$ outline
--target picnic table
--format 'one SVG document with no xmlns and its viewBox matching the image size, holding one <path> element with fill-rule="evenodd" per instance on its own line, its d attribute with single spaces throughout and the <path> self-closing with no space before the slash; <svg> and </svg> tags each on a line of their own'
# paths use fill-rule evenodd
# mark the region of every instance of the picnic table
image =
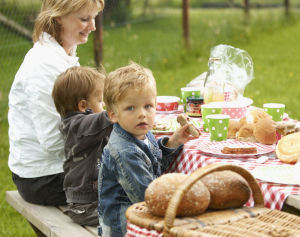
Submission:
<svg viewBox="0 0 300 237">
<path fill-rule="evenodd" d="M 209 153 L 210 151 L 206 145 L 210 143 L 209 133 L 204 132 L 200 124 L 200 130 L 202 134 L 199 138 L 191 140 L 185 144 L 182 151 L 174 162 L 170 166 L 167 172 L 177 172 L 189 174 L 201 167 L 214 163 L 222 163 L 238 165 L 244 168 L 252 173 L 257 167 L 276 166 L 282 166 L 283 164 L 276 156 L 274 149 L 276 145 L 270 146 L 266 146 L 262 144 L 256 144 L 259 148 L 260 155 L 227 155 L 223 156 L 219 154 Z M 265 207 L 272 209 L 283 210 L 291 210 L 292 214 L 300 215 L 300 179 L 298 184 L 286 184 L 278 183 L 257 179 L 259 185 L 261 189 L 264 199 Z M 132 235 L 128 236 L 135 236 L 134 234 L 138 233 L 142 236 L 160 236 L 161 233 L 151 230 L 144 229 L 129 222 L 127 229 Z M 178 112 L 170 114 L 156 114 L 156 120 L 174 120 L 178 114 L 183 113 L 181 108 Z M 267 157 L 266 162 L 261 162 L 257 159 L 263 155 Z M 251 198 L 246 205 L 249 206 L 253 206 L 254 202 Z M 199 118 L 191 118 L 191 120 L 196 120 L 202 125 L 202 119 L 198 117 Z M 235 140 L 231 139 L 226 141 L 234 144 Z M 164 134 L 156 134 L 157 139 Z M 215 142 L 216 145 L 219 142 Z M 203 152 L 204 149 L 207 152 Z"/>
</svg>

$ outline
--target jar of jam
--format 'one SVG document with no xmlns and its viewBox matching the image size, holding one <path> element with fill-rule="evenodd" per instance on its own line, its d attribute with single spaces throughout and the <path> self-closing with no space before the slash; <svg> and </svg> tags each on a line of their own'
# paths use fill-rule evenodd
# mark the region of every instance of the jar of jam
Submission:
<svg viewBox="0 0 300 237">
<path fill-rule="evenodd" d="M 204 102 L 203 97 L 197 96 L 191 96 L 187 97 L 186 114 L 189 116 L 194 117 L 198 117 L 202 116 L 201 111 L 201 106 Z"/>
</svg>

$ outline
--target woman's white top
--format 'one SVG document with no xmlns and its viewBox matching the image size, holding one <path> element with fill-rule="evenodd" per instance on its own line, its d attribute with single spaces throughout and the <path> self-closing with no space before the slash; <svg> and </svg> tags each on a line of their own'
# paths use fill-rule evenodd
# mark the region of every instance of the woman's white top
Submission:
<svg viewBox="0 0 300 237">
<path fill-rule="evenodd" d="M 63 47 L 58 44 L 56 40 L 47 33 L 43 33 L 40 39 L 27 53 L 16 75 L 9 94 L 9 108 L 8 115 L 10 151 L 8 163 L 10 170 L 19 176 L 25 178 L 31 178 L 44 176 L 63 172 L 64 150 L 64 145 L 62 136 L 58 128 L 60 121 L 60 116 L 57 112 L 51 95 L 53 86 L 57 76 L 72 66 L 79 66 L 78 57 L 75 56 L 76 48 L 73 51 L 73 56 L 68 56 Z"/>
</svg>

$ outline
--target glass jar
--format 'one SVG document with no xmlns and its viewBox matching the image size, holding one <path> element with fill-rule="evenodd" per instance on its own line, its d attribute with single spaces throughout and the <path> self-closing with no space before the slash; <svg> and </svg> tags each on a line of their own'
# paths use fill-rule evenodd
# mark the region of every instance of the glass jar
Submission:
<svg viewBox="0 0 300 237">
<path fill-rule="evenodd" d="M 221 63 L 221 59 L 212 57 L 209 60 L 209 67 L 204 83 L 204 103 L 206 104 L 212 102 L 220 101 L 224 101 L 224 84 L 225 86 L 224 77 L 225 76 L 222 72 Z"/>
<path fill-rule="evenodd" d="M 202 116 L 201 113 L 201 106 L 203 103 L 203 97 L 197 96 L 189 96 L 191 97 L 187 97 L 186 114 L 189 116 L 194 117 L 198 117 Z"/>
</svg>

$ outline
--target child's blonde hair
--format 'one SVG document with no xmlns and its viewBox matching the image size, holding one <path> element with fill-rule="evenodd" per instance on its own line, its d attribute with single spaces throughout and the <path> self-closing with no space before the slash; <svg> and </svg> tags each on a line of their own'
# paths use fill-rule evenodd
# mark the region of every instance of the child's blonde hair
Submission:
<svg viewBox="0 0 300 237">
<path fill-rule="evenodd" d="M 97 93 L 103 93 L 103 89 L 105 80 L 105 75 L 99 72 L 95 69 L 90 67 L 77 66 L 67 69 L 66 71 L 59 75 L 54 84 L 52 95 L 56 109 L 63 118 L 68 112 L 78 111 L 78 103 L 82 100 L 88 100 L 91 95 L 97 90 Z"/>
<path fill-rule="evenodd" d="M 61 41 L 60 36 L 62 30 L 56 19 L 59 17 L 65 16 L 78 11 L 84 7 L 88 7 L 92 9 L 96 7 L 100 11 L 102 11 L 104 7 L 104 0 L 43 0 L 40 12 L 35 21 L 34 29 L 33 34 L 33 42 L 37 42 L 42 32 L 47 32 L 59 42 Z"/>
<path fill-rule="evenodd" d="M 106 107 L 107 111 L 113 111 L 114 107 L 122 97 L 126 94 L 129 89 L 133 89 L 137 91 L 141 91 L 145 89 L 148 90 L 152 90 L 156 94 L 156 82 L 150 69 L 145 68 L 142 66 L 134 62 L 129 62 L 131 63 L 127 66 L 119 68 L 114 71 L 109 73 L 106 79 L 104 90 L 104 100 Z"/>
</svg>

